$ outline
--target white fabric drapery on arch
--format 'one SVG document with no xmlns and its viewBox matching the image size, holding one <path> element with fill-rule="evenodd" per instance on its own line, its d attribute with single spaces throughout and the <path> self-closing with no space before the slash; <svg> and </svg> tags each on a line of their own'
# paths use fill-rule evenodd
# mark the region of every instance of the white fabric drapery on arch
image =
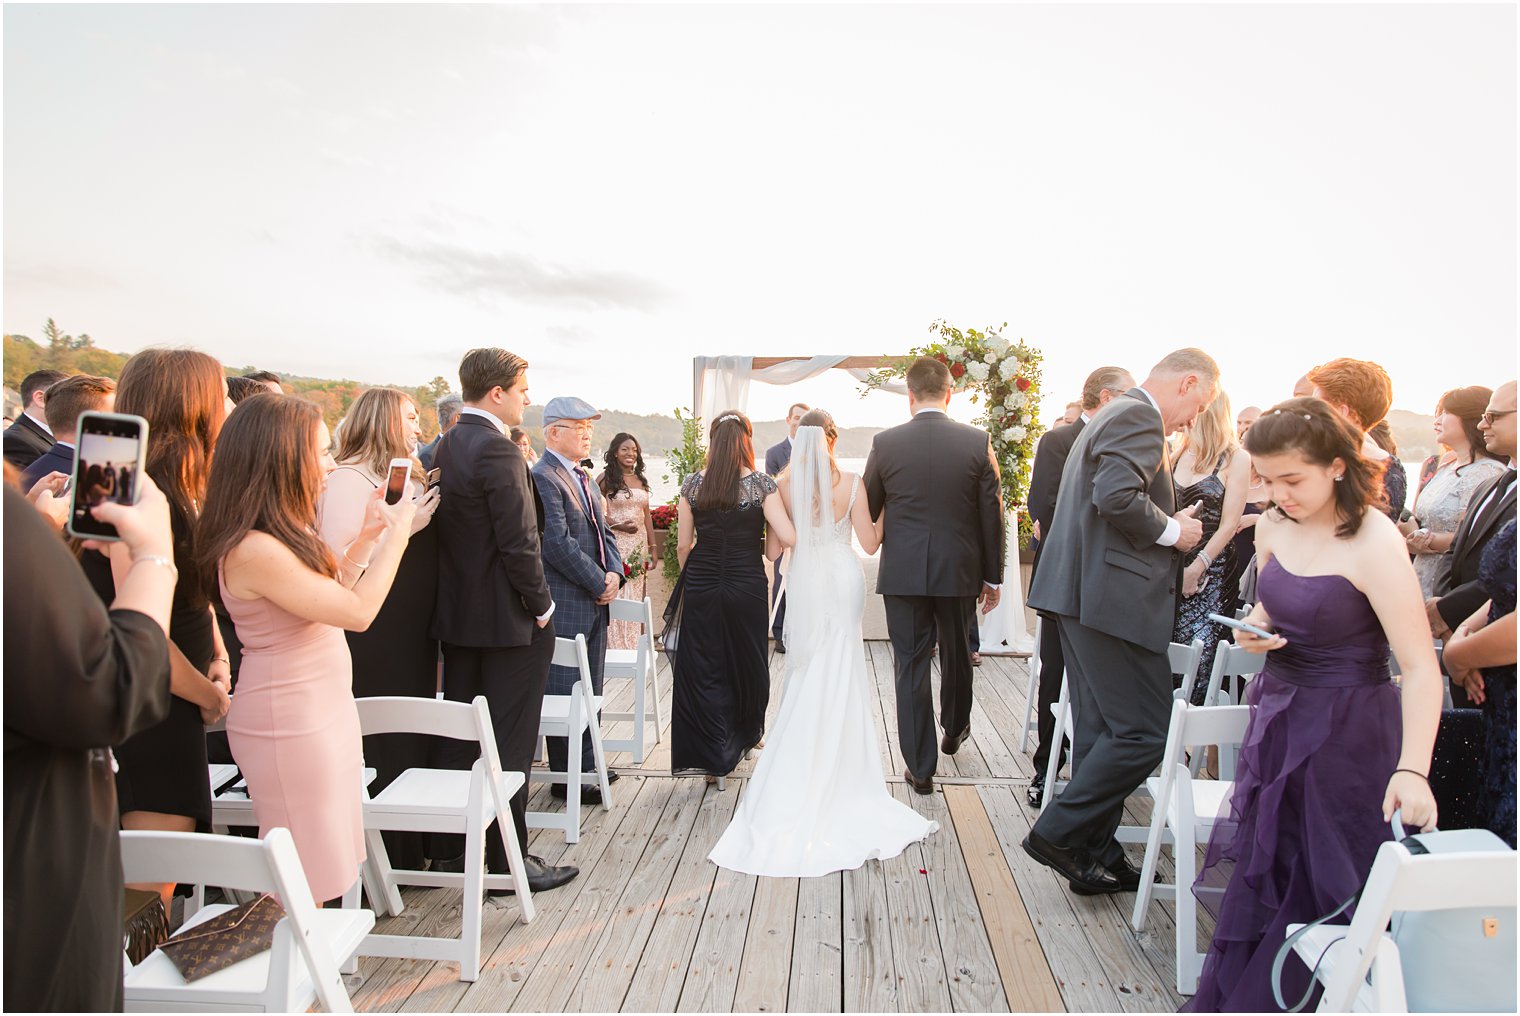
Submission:
<svg viewBox="0 0 1520 1016">
<path fill-rule="evenodd" d="M 787 360 L 756 370 L 751 356 L 695 357 L 693 361 L 694 385 L 693 407 L 705 432 L 707 423 L 718 413 L 732 409 L 747 413 L 748 389 L 753 381 L 776 385 L 788 385 L 814 377 L 837 367 L 850 357 L 837 355 L 819 355 L 806 359 Z M 1011 651 L 1025 653 L 1032 651 L 1033 641 L 1026 628 L 1017 535 L 1017 510 L 1009 514 L 1005 577 L 1000 604 L 990 615 L 978 615 L 983 652 Z M 906 386 L 899 381 L 880 385 L 882 390 L 906 395 Z M 871 372 L 863 368 L 847 368 L 848 373 L 860 381 L 865 381 Z"/>
</svg>

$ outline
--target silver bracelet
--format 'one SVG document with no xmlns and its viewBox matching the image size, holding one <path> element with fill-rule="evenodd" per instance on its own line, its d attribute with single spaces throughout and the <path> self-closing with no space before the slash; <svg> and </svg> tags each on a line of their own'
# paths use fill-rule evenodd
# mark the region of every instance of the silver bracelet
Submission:
<svg viewBox="0 0 1520 1016">
<path fill-rule="evenodd" d="M 171 557 L 162 555 L 144 554 L 136 556 L 131 559 L 132 566 L 141 563 L 149 563 L 158 565 L 165 568 L 177 579 L 179 572 Z"/>
<path fill-rule="evenodd" d="M 343 553 L 343 558 L 350 563 L 361 570 L 367 569 L 370 565 L 371 561 L 361 562 L 356 561 L 349 556 L 348 550 L 346 547 Z"/>
<path fill-rule="evenodd" d="M 1196 558 L 1196 559 L 1204 561 L 1206 571 L 1212 564 L 1213 560 L 1204 550 L 1200 550 Z"/>
</svg>

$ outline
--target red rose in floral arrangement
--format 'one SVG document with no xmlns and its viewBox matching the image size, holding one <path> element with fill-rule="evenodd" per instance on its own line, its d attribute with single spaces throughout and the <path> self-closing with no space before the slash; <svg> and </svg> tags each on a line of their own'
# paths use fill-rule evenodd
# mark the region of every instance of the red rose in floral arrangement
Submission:
<svg viewBox="0 0 1520 1016">
<path fill-rule="evenodd" d="M 1022 392 L 1026 392 L 1032 387 L 1032 382 L 1027 378 L 1021 376 L 1015 379 L 1016 387 Z"/>
<path fill-rule="evenodd" d="M 963 363 L 957 362 L 950 365 L 950 372 L 952 376 L 957 379 L 961 378 L 966 372 L 966 368 Z"/>
<path fill-rule="evenodd" d="M 948 366 L 949 361 L 946 355 L 942 352 L 936 352 L 933 357 L 943 364 L 947 364 Z"/>
</svg>

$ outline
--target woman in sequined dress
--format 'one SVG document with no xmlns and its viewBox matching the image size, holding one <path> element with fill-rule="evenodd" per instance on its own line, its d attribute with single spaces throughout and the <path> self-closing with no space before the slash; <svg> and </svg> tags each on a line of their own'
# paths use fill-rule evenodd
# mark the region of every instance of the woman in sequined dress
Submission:
<svg viewBox="0 0 1520 1016">
<path fill-rule="evenodd" d="M 639 443 L 632 434 L 619 433 L 612 440 L 604 456 L 605 469 L 597 481 L 606 502 L 607 521 L 614 534 L 622 560 L 633 565 L 631 573 L 619 594 L 620 598 L 641 601 L 645 598 L 645 575 L 659 559 L 660 549 L 655 541 L 650 506 L 650 490 Z M 609 624 L 608 649 L 634 649 L 640 626 L 631 622 L 613 621 Z"/>
<path fill-rule="evenodd" d="M 1226 589 L 1225 576 L 1232 570 L 1235 551 L 1234 540 L 1250 485 L 1249 457 L 1241 453 L 1227 395 L 1221 390 L 1208 410 L 1198 416 L 1172 464 L 1177 506 L 1198 505 L 1196 516 L 1203 525 L 1204 541 L 1185 557 L 1181 592 L 1172 641 L 1187 644 L 1200 637 L 1205 644 L 1193 690 L 1193 704 L 1202 704 L 1220 633 L 1220 626 L 1208 619 L 1209 613 L 1221 613 L 1233 605 L 1234 590 Z"/>
</svg>

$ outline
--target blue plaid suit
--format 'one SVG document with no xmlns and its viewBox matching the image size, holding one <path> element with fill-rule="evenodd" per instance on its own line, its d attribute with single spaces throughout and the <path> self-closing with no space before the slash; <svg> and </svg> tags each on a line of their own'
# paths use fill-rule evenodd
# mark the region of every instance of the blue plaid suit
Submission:
<svg viewBox="0 0 1520 1016">
<path fill-rule="evenodd" d="M 531 471 L 544 507 L 544 526 L 541 540 L 544 573 L 555 603 L 554 624 L 557 637 L 573 639 L 576 634 L 585 634 L 594 693 L 602 693 L 608 617 L 608 607 L 594 602 L 602 595 L 607 571 L 623 574 L 623 565 L 614 536 L 605 520 L 599 489 L 589 477 L 591 515 L 579 480 L 555 454 L 547 451 Z M 568 694 L 579 676 L 573 668 L 551 666 L 545 694 Z M 566 771 L 566 738 L 547 738 L 550 767 L 557 771 Z M 593 757 L 588 734 L 582 740 L 582 772 L 593 772 Z M 603 567 L 596 547 L 600 540 L 607 564 Z"/>
</svg>

